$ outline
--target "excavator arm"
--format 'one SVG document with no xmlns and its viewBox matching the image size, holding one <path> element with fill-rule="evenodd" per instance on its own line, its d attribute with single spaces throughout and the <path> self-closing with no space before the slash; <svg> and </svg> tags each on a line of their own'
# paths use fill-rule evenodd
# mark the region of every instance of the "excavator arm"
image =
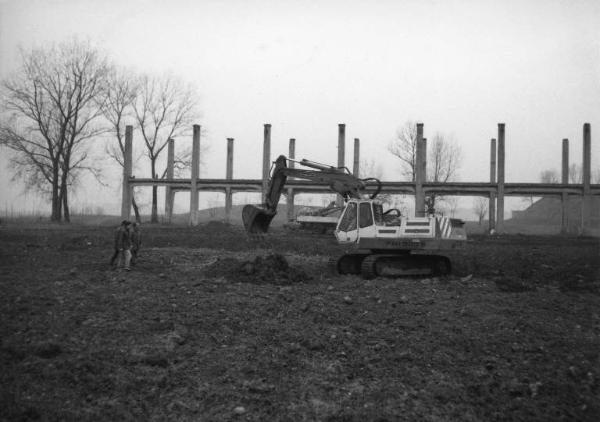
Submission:
<svg viewBox="0 0 600 422">
<path fill-rule="evenodd" d="M 272 220 L 276 214 L 279 201 L 288 177 L 292 177 L 329 184 L 330 189 L 346 198 L 361 198 L 361 194 L 366 188 L 368 182 L 375 182 L 377 186 L 375 193 L 370 196 L 374 199 L 381 189 L 381 184 L 379 180 L 373 178 L 361 179 L 354 176 L 345 168 L 337 168 L 303 159 L 298 163 L 313 170 L 291 168 L 287 166 L 287 158 L 281 154 L 274 163 L 272 169 L 264 202 L 261 207 L 253 205 L 245 205 L 242 211 L 242 217 L 245 229 L 249 233 L 266 233 Z"/>
</svg>

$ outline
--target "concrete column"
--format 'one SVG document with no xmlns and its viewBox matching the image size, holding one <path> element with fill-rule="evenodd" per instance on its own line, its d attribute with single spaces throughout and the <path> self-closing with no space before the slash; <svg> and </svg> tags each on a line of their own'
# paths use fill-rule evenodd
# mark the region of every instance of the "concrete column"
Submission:
<svg viewBox="0 0 600 422">
<path fill-rule="evenodd" d="M 497 233 L 503 233 L 504 227 L 504 194 L 505 172 L 505 123 L 498 123 L 498 152 L 497 156 L 498 160 L 497 167 L 498 165 L 497 178 L 498 189 L 497 206 Z"/>
<path fill-rule="evenodd" d="M 287 190 L 287 217 L 288 221 L 293 221 L 295 216 L 294 215 L 294 190 L 290 186 Z M 289 149 L 288 158 L 291 160 L 295 160 L 295 139 L 290 137 L 289 144 Z M 293 168 L 295 167 L 295 163 L 293 161 L 288 161 L 288 167 Z"/>
<path fill-rule="evenodd" d="M 271 124 L 264 124 L 264 131 L 263 154 L 262 181 L 262 202 L 265 203 L 268 186 L 269 173 L 271 164 L 270 154 L 271 144 Z"/>
<path fill-rule="evenodd" d="M 354 146 L 353 171 L 353 175 L 356 177 L 360 177 L 360 142 L 359 138 L 354 138 Z M 371 175 L 366 175 L 366 177 L 369 177 L 373 175 Z"/>
<path fill-rule="evenodd" d="M 423 123 L 417 123 L 417 131 L 415 165 L 414 173 L 415 181 L 415 216 L 420 217 L 425 216 L 425 199 L 423 187 L 424 178 L 423 169 L 424 150 L 423 149 L 424 145 L 423 140 Z"/>
<path fill-rule="evenodd" d="M 226 175 L 226 180 L 233 180 L 233 161 L 234 139 L 232 138 L 227 138 L 227 152 Z M 226 187 L 225 194 L 225 219 L 227 223 L 230 223 L 231 218 L 232 202 L 232 192 L 231 187 Z"/>
<path fill-rule="evenodd" d="M 169 138 L 167 148 L 167 170 L 166 174 L 167 180 L 172 180 L 174 176 L 174 140 Z M 171 186 L 167 186 L 165 194 L 165 214 L 167 222 L 170 224 L 172 220 L 173 207 L 174 203 L 174 192 Z"/>
<path fill-rule="evenodd" d="M 496 229 L 496 196 L 495 192 L 491 192 L 489 197 L 488 212 L 488 225 L 489 233 Z M 492 137 L 490 144 L 490 183 L 496 183 L 496 139 Z"/>
<path fill-rule="evenodd" d="M 124 159 L 123 174 L 121 219 L 129 219 L 131 214 L 132 198 L 133 194 L 132 190 L 132 186 L 130 186 L 129 181 L 132 175 L 132 135 L 133 127 L 127 124 L 125 134 Z"/>
<path fill-rule="evenodd" d="M 345 124 L 338 124 L 338 162 L 337 164 L 340 168 L 345 166 Z M 338 194 L 336 198 L 336 206 L 342 206 L 344 202 L 342 196 Z"/>
<path fill-rule="evenodd" d="M 191 175 L 190 206 L 190 217 L 189 224 L 193 226 L 198 225 L 198 216 L 199 200 L 197 184 L 199 176 L 200 146 L 200 140 L 201 126 L 194 124 L 193 127 L 192 162 Z"/>
<path fill-rule="evenodd" d="M 568 139 L 562 139 L 562 158 L 561 179 L 561 183 L 565 185 L 569 183 L 569 143 Z M 568 192 L 563 191 L 561 195 L 561 234 L 566 234 L 568 231 Z"/>
<path fill-rule="evenodd" d="M 591 173 L 591 127 L 589 123 L 585 123 L 583 127 L 583 147 L 582 174 L 583 192 L 581 212 L 581 234 L 585 234 L 587 223 L 589 222 L 591 211 L 591 200 L 592 196 L 590 195 Z"/>
</svg>

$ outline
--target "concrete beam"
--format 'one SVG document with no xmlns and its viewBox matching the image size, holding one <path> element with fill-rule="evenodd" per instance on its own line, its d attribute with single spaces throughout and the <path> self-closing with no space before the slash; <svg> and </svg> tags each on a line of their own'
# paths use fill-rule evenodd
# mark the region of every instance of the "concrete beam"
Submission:
<svg viewBox="0 0 600 422">
<path fill-rule="evenodd" d="M 571 184 L 565 185 L 558 183 L 504 183 L 504 196 L 554 196 L 559 198 L 564 191 L 567 195 L 581 197 L 583 193 L 583 184 Z M 428 182 L 423 184 L 424 193 L 432 193 L 447 196 L 488 196 L 492 192 L 497 192 L 498 188 L 497 183 L 481 182 Z M 225 192 L 225 188 L 229 187 L 235 192 L 260 192 L 262 187 L 262 179 L 237 179 L 229 181 L 225 179 L 199 179 L 197 183 L 197 190 L 202 191 Z M 191 179 L 175 179 L 170 182 L 164 179 L 140 178 L 130 178 L 129 186 L 170 186 L 177 191 L 190 191 Z M 305 186 L 310 192 L 321 193 L 331 193 L 329 183 L 288 179 L 285 186 L 293 188 L 296 194 L 303 193 Z M 381 193 L 415 195 L 414 182 L 382 182 Z M 600 196 L 600 184 L 590 184 L 590 196 Z"/>
</svg>

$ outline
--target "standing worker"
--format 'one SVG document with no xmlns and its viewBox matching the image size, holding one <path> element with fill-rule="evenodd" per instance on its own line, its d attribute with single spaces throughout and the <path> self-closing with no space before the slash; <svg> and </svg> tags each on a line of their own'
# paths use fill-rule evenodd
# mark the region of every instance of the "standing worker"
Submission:
<svg viewBox="0 0 600 422">
<path fill-rule="evenodd" d="M 126 271 L 130 270 L 132 239 L 130 227 L 131 226 L 131 222 L 127 220 L 123 220 L 120 226 L 116 229 L 114 241 L 114 253 L 110 262 L 113 266 L 118 257 L 117 265 L 118 267 L 123 259 L 123 266 Z"/>
<path fill-rule="evenodd" d="M 132 225 L 131 242 L 132 242 L 131 255 L 132 253 L 131 265 L 135 265 L 137 261 L 138 255 L 141 245 L 141 237 L 140 224 L 135 221 Z"/>
</svg>

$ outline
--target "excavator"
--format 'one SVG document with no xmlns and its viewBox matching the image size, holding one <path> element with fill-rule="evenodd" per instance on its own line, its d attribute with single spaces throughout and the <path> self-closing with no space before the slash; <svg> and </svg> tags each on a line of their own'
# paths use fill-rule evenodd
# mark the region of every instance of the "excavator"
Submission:
<svg viewBox="0 0 600 422">
<path fill-rule="evenodd" d="M 404 217 L 396 207 L 384 211 L 382 203 L 376 199 L 383 184 L 376 178 L 361 179 L 353 175 L 344 167 L 335 167 L 307 160 L 293 161 L 312 170 L 288 167 L 287 162 L 291 161 L 281 154 L 273 164 L 264 203 L 260 206 L 249 204 L 242 209 L 242 218 L 245 229 L 250 235 L 267 233 L 271 222 L 277 212 L 277 207 L 288 176 L 328 184 L 331 190 L 344 197 L 345 207 L 339 218 L 334 233 L 338 243 L 347 248 L 345 253 L 331 260 L 334 271 L 341 275 L 350 274 L 362 275 L 363 278 L 417 276 L 443 276 L 451 273 L 451 263 L 448 257 L 437 253 L 461 248 L 467 239 L 463 220 L 431 214 L 425 217 Z"/>
</svg>

